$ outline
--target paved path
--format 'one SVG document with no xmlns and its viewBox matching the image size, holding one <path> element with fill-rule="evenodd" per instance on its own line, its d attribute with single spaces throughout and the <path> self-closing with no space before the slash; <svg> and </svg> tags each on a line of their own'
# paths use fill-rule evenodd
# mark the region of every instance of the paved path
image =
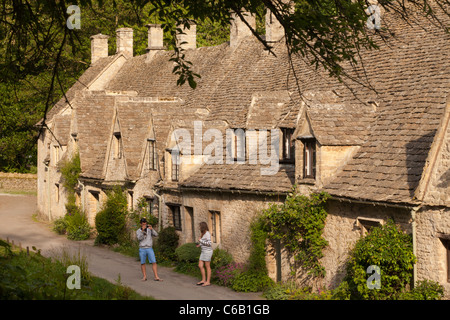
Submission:
<svg viewBox="0 0 450 320">
<path fill-rule="evenodd" d="M 0 238 L 14 240 L 15 245 L 20 243 L 24 248 L 34 246 L 41 250 L 42 254 L 47 256 L 56 254 L 63 249 L 79 251 L 87 257 L 89 270 L 94 275 L 115 282 L 120 274 L 121 282 L 125 285 L 130 287 L 141 294 L 164 300 L 256 300 L 263 299 L 259 294 L 251 293 L 238 293 L 224 287 L 213 285 L 209 287 L 199 287 L 195 285 L 198 280 L 192 277 L 176 273 L 169 268 L 158 266 L 158 275 L 165 281 L 157 282 L 152 280 L 151 266 L 147 264 L 147 275 L 149 280 L 144 282 L 140 280 L 141 276 L 140 265 L 136 259 L 117 253 L 105 248 L 93 246 L 93 240 L 82 241 L 78 242 L 67 240 L 65 236 L 58 235 L 52 231 L 49 223 L 33 221 L 32 216 L 36 211 L 36 197 L 30 196 L 0 194 Z"/>
</svg>

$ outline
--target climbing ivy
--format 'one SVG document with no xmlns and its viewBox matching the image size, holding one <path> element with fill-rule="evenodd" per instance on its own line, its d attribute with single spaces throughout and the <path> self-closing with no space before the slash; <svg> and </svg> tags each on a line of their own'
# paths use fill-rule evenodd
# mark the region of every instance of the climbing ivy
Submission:
<svg viewBox="0 0 450 320">
<path fill-rule="evenodd" d="M 262 227 L 267 233 L 269 240 L 280 240 L 289 251 L 294 254 L 295 259 L 313 276 L 321 277 L 325 277 L 325 268 L 321 265 L 320 260 L 323 256 L 322 250 L 329 244 L 322 236 L 327 215 L 325 208 L 325 203 L 328 198 L 328 194 L 324 192 L 318 193 L 312 193 L 308 196 L 298 194 L 293 190 L 287 197 L 283 204 L 273 204 L 262 212 L 262 216 L 260 218 L 262 222 Z"/>
<path fill-rule="evenodd" d="M 89 238 L 91 232 L 91 228 L 85 214 L 81 208 L 76 204 L 75 189 L 78 183 L 79 176 L 81 172 L 80 157 L 78 152 L 69 159 L 59 162 L 58 168 L 61 174 L 61 179 L 67 195 L 67 202 L 65 205 L 66 211 L 66 215 L 56 220 L 54 228 L 58 233 L 67 233 L 68 238 L 72 240 L 84 240 Z"/>
</svg>

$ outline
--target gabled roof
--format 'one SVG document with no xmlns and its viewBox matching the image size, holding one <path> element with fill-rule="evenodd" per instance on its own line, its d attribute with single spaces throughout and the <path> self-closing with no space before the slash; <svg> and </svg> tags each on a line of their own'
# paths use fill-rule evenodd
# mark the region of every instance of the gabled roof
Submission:
<svg viewBox="0 0 450 320">
<path fill-rule="evenodd" d="M 380 42 L 380 50 L 363 55 L 366 67 L 366 72 L 378 94 L 377 118 L 371 129 L 367 140 L 352 160 L 345 166 L 343 170 L 325 189 L 333 195 L 357 199 L 365 199 L 377 201 L 401 203 L 415 203 L 414 194 L 422 175 L 429 151 L 444 112 L 447 98 L 450 91 L 450 36 L 427 22 L 423 18 L 419 18 L 423 24 L 423 28 L 415 26 L 411 27 L 404 26 L 402 22 L 396 22 L 396 37 L 389 39 L 388 43 Z"/>
</svg>

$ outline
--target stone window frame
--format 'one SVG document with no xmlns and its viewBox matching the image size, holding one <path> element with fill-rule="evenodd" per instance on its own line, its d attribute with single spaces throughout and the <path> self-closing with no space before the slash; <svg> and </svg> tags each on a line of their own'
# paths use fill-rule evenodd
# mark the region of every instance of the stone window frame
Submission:
<svg viewBox="0 0 450 320">
<path fill-rule="evenodd" d="M 180 173 L 181 155 L 179 151 L 175 149 L 173 149 L 171 153 L 171 180 L 177 182 L 179 181 L 180 177 Z"/>
<path fill-rule="evenodd" d="M 174 228 L 178 231 L 182 231 L 182 227 L 181 210 L 181 206 L 180 204 L 170 203 L 166 203 L 166 204 L 172 215 L 172 220 Z"/>
<path fill-rule="evenodd" d="M 114 141 L 114 159 L 122 159 L 123 155 L 122 140 L 122 136 L 120 132 L 115 132 L 113 133 Z"/>
<path fill-rule="evenodd" d="M 300 139 L 303 144 L 303 179 L 315 179 L 317 171 L 317 140 L 313 137 L 309 137 L 307 138 L 302 138 Z"/>
<path fill-rule="evenodd" d="M 209 222 L 211 237 L 212 242 L 218 245 L 221 241 L 221 237 L 222 233 L 221 231 L 222 227 L 221 218 L 221 212 L 218 210 L 209 210 Z"/>
<path fill-rule="evenodd" d="M 361 233 L 361 236 L 364 236 L 366 232 L 370 233 L 372 228 L 386 224 L 384 220 L 379 218 L 370 218 L 362 216 L 360 216 L 356 218 L 356 223 L 355 221 L 356 226 L 360 229 Z"/>
<path fill-rule="evenodd" d="M 449 283 L 450 283 L 450 234 L 438 233 L 438 235 L 437 235 L 446 252 L 446 267 L 447 271 L 446 282 Z"/>
<path fill-rule="evenodd" d="M 294 143 L 293 137 L 295 129 L 293 128 L 280 128 L 282 139 L 281 148 L 282 146 L 281 155 L 281 159 L 280 159 L 282 163 L 294 163 L 295 161 L 295 141 Z M 289 149 L 288 147 L 289 144 Z"/>
<path fill-rule="evenodd" d="M 148 158 L 149 170 L 157 170 L 157 159 L 156 144 L 156 140 L 152 138 L 149 138 L 147 139 L 148 143 Z"/>
</svg>

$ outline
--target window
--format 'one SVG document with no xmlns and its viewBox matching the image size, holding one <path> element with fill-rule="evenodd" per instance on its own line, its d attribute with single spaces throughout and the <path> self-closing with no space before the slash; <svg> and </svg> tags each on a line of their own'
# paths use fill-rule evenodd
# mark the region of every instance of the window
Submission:
<svg viewBox="0 0 450 320">
<path fill-rule="evenodd" d="M 209 224 L 211 228 L 210 228 L 212 240 L 212 242 L 217 244 L 220 243 L 221 233 L 221 225 L 220 212 L 218 211 L 210 211 L 210 222 Z"/>
<path fill-rule="evenodd" d="M 181 231 L 182 229 L 181 222 L 180 205 L 168 205 L 170 211 L 172 215 L 173 221 L 173 225 L 175 229 Z"/>
<path fill-rule="evenodd" d="M 371 232 L 373 228 L 381 226 L 383 223 L 382 219 L 366 218 L 362 217 L 358 217 L 357 220 L 357 226 L 360 228 L 361 232 L 361 236 L 363 236 L 367 233 L 369 233 Z"/>
<path fill-rule="evenodd" d="M 121 159 L 122 157 L 122 148 L 121 133 L 119 132 L 114 132 L 114 158 L 117 159 Z"/>
<path fill-rule="evenodd" d="M 145 200 L 147 204 L 147 210 L 150 215 L 154 215 L 154 213 L 153 211 L 155 210 L 154 199 L 153 197 L 145 197 Z"/>
<path fill-rule="evenodd" d="M 157 166 L 157 157 L 156 150 L 155 145 L 156 147 L 155 140 L 153 139 L 148 139 L 148 155 L 149 169 L 151 170 L 155 170 L 157 169 L 156 164 Z"/>
<path fill-rule="evenodd" d="M 281 128 L 283 141 L 282 142 L 282 149 L 283 147 L 282 154 L 282 160 L 286 162 L 294 162 L 295 158 L 295 156 L 294 141 L 292 141 L 292 137 L 294 130 L 295 129 L 287 128 Z"/>
<path fill-rule="evenodd" d="M 440 239 L 445 249 L 445 253 L 444 257 L 446 265 L 446 278 L 447 282 L 450 282 L 450 236 L 448 235 L 441 235 L 441 237 Z"/>
<path fill-rule="evenodd" d="M 303 140 L 304 147 L 303 160 L 303 178 L 310 178 L 314 179 L 316 174 L 316 143 L 315 139 L 305 139 L 307 140 Z"/>
<path fill-rule="evenodd" d="M 185 206 L 184 208 L 185 210 L 185 219 L 186 231 L 191 233 L 190 238 L 191 238 L 192 242 L 196 242 L 195 234 L 195 230 L 194 215 L 193 209 L 194 208 Z M 189 239 L 189 234 L 187 234 L 186 239 Z"/>
<path fill-rule="evenodd" d="M 172 160 L 171 173 L 171 177 L 172 181 L 177 181 L 179 180 L 180 160 L 180 156 L 179 151 L 175 150 L 172 150 L 171 155 L 172 153 Z"/>
<path fill-rule="evenodd" d="M 96 214 L 99 210 L 99 192 L 97 191 L 92 191 L 94 190 L 88 192 L 90 196 L 89 199 L 89 211 L 90 217 L 95 217 Z"/>
<path fill-rule="evenodd" d="M 233 131 L 232 144 L 232 156 L 235 161 L 239 161 L 240 162 L 245 161 L 246 139 L 246 135 L 244 130 L 242 129 L 234 129 Z"/>
<path fill-rule="evenodd" d="M 58 203 L 59 203 L 60 197 L 60 189 L 59 184 L 55 184 L 55 202 Z"/>
<path fill-rule="evenodd" d="M 128 191 L 128 200 L 127 198 L 128 203 L 128 207 L 131 212 L 134 208 L 133 202 L 134 198 L 133 195 L 133 191 Z"/>
</svg>

